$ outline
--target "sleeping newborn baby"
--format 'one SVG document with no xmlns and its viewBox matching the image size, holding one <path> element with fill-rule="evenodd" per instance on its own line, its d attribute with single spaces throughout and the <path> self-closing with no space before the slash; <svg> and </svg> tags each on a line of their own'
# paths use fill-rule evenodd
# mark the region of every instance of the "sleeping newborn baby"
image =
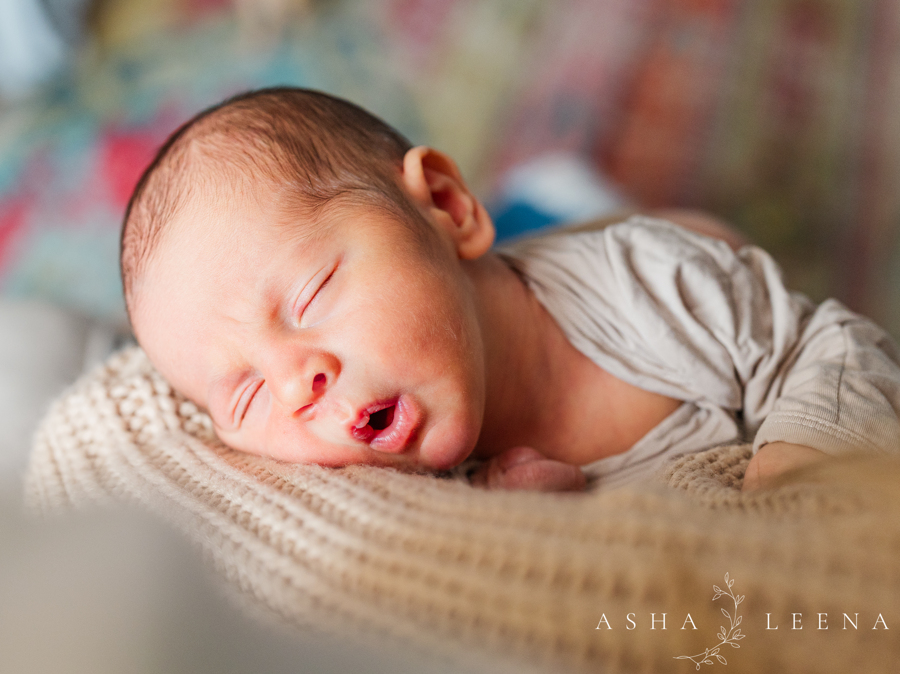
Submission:
<svg viewBox="0 0 900 674">
<path fill-rule="evenodd" d="M 572 228 L 495 251 L 493 223 L 448 156 L 429 147 L 414 147 L 393 129 L 357 106 L 321 93 L 283 87 L 244 94 L 200 114 L 175 132 L 142 177 L 129 204 L 121 237 L 124 293 L 136 337 L 156 367 L 178 391 L 208 412 L 220 439 L 234 449 L 287 461 L 336 466 L 367 464 L 410 470 L 443 471 L 469 465 L 473 483 L 496 488 L 563 490 L 642 479 L 673 457 L 745 439 L 755 444 L 744 488 L 763 486 L 789 468 L 850 449 L 888 453 L 900 451 L 900 369 L 896 347 L 881 329 L 832 300 L 818 306 L 784 288 L 773 260 L 708 217 L 674 213 L 671 221 L 637 216 L 615 225 Z"/>
</svg>

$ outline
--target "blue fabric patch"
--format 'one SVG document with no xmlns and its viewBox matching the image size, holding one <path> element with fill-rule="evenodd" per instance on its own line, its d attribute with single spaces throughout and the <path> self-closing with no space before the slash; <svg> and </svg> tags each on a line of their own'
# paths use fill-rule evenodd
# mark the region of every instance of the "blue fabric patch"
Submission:
<svg viewBox="0 0 900 674">
<path fill-rule="evenodd" d="M 560 218 L 536 208 L 526 202 L 508 202 L 496 206 L 489 209 L 495 224 L 497 232 L 497 240 L 501 241 L 519 236 L 529 232 L 536 231 L 560 223 Z"/>
</svg>

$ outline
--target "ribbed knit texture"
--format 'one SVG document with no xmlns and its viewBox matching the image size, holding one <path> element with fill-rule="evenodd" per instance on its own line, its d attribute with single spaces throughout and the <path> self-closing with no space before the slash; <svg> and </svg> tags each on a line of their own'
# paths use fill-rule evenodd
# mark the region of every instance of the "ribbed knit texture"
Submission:
<svg viewBox="0 0 900 674">
<path fill-rule="evenodd" d="M 366 467 L 338 469 L 284 464 L 231 451 L 215 441 L 208 418 L 169 388 L 137 348 L 113 356 L 106 365 L 81 379 L 53 405 L 36 436 L 26 489 L 30 505 L 44 512 L 123 499 L 139 502 L 188 532 L 241 594 L 293 625 L 380 639 L 450 660 L 464 670 L 496 671 L 500 660 L 512 671 L 690 672 L 695 664 L 674 656 L 698 654 L 716 643 L 724 602 L 710 600 L 727 572 L 744 600 L 741 648 L 721 647 L 729 672 L 890 672 L 900 656 L 900 490 L 900 470 L 895 462 L 838 460 L 782 488 L 749 496 L 738 491 L 749 455 L 747 447 L 729 447 L 687 457 L 670 467 L 658 484 L 581 495 L 480 491 L 458 481 Z M 859 614 L 859 629 L 842 631 L 842 613 Z M 667 614 L 667 629 L 650 630 L 650 613 Z M 818 613 L 828 613 L 829 631 L 816 631 Z M 792 613 L 802 613 L 804 630 L 791 630 Z M 880 612 L 890 630 L 871 630 Z M 698 630 L 680 629 L 688 611 Z M 634 613 L 637 629 L 626 630 L 627 613 Z M 770 613 L 779 630 L 766 630 L 766 613 Z M 613 629 L 595 629 L 604 614 Z"/>
</svg>

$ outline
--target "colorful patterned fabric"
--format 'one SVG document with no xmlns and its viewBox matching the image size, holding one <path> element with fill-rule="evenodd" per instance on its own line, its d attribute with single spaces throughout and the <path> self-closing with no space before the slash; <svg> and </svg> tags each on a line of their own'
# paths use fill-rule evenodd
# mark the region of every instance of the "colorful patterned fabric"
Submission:
<svg viewBox="0 0 900 674">
<path fill-rule="evenodd" d="M 175 125 L 200 108 L 238 90 L 278 83 L 315 86 L 360 102 L 420 142 L 428 142 L 453 155 L 480 195 L 490 202 L 508 169 L 549 153 L 569 152 L 589 161 L 639 206 L 684 205 L 708 209 L 735 223 L 782 262 L 791 284 L 819 299 L 834 295 L 900 334 L 900 191 L 894 188 L 900 178 L 900 7 L 894 0 L 547 0 L 360 0 L 244 2 L 241 6 L 309 5 L 265 40 L 240 30 L 230 0 L 122 0 L 108 4 L 95 26 L 98 46 L 76 58 L 72 71 L 30 102 L 0 115 L 0 293 L 43 297 L 99 315 L 121 315 L 116 256 L 118 224 L 127 194 L 155 147 Z"/>
<path fill-rule="evenodd" d="M 361 22 L 344 23 L 324 17 L 313 24 L 297 25 L 286 40 L 264 48 L 248 49 L 229 14 L 212 13 L 199 24 L 159 34 L 101 57 L 85 58 L 69 76 L 60 79 L 27 104 L 8 111 L 0 126 L 0 291 L 9 296 L 39 297 L 97 316 L 114 319 L 124 316 L 118 272 L 118 241 L 121 218 L 134 184 L 164 138 L 189 116 L 224 97 L 246 89 L 279 84 L 310 86 L 345 95 L 380 113 L 413 137 L 422 135 L 414 105 L 393 76 L 370 67 L 365 52 L 373 50 L 377 33 Z"/>
</svg>

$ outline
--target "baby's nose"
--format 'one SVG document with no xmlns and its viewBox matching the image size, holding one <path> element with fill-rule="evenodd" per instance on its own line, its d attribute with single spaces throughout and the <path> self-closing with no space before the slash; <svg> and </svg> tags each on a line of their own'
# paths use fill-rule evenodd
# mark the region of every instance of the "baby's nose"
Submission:
<svg viewBox="0 0 900 674">
<path fill-rule="evenodd" d="M 334 383 L 340 373 L 340 363 L 333 355 L 323 353 L 310 356 L 297 366 L 276 374 L 267 378 L 272 395 L 280 404 L 292 413 L 318 401 Z"/>
</svg>

